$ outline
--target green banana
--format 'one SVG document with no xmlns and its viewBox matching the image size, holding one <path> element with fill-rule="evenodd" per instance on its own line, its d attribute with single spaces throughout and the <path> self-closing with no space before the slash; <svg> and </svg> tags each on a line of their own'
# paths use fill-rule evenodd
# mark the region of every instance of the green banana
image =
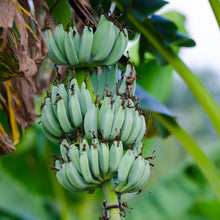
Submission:
<svg viewBox="0 0 220 220">
<path fill-rule="evenodd" d="M 111 67 L 110 71 L 107 67 L 108 70 L 107 77 L 105 84 L 105 87 L 107 87 L 109 92 L 113 95 L 113 91 L 116 85 L 116 81 L 118 77 L 117 75 L 118 73 L 118 65 L 116 64 L 112 66 Z"/>
<path fill-rule="evenodd" d="M 63 139 L 61 143 L 60 148 L 61 155 L 64 161 L 67 162 L 68 161 L 68 157 L 67 154 L 68 156 L 69 144 L 66 139 Z"/>
<path fill-rule="evenodd" d="M 109 152 L 109 173 L 112 174 L 116 172 L 117 172 L 121 159 L 123 155 L 123 149 L 122 142 L 120 141 L 114 141 L 111 146 Z"/>
<path fill-rule="evenodd" d="M 94 134 L 96 138 L 97 136 L 97 106 L 96 108 L 95 104 L 92 104 L 89 108 L 85 116 L 84 121 L 84 130 L 86 135 L 89 141 L 90 140 L 94 137 Z"/>
<path fill-rule="evenodd" d="M 84 148 L 80 154 L 80 163 L 82 175 L 86 182 L 89 183 L 99 184 L 100 182 L 96 180 L 92 177 L 92 174 L 90 169 L 88 156 L 86 151 Z"/>
<path fill-rule="evenodd" d="M 142 155 L 138 155 L 135 159 L 132 165 L 128 175 L 128 181 L 126 185 L 120 190 L 123 191 L 124 191 L 128 189 L 133 186 L 136 186 L 140 181 L 141 180 L 145 170 L 145 160 Z"/>
<path fill-rule="evenodd" d="M 70 123 L 67 113 L 67 109 L 65 108 L 64 99 L 60 99 L 57 103 L 57 116 L 61 127 L 64 132 L 67 133 L 73 132 L 74 129 L 73 128 Z"/>
<path fill-rule="evenodd" d="M 65 59 L 65 61 L 67 57 L 66 56 L 65 50 L 64 48 L 64 44 L 65 32 L 63 28 L 63 25 L 62 24 L 58 24 L 60 25 L 56 26 L 54 39 L 55 39 L 56 44 L 58 48 L 62 55 Z"/>
<path fill-rule="evenodd" d="M 89 74 L 89 76 L 92 86 L 93 90 L 93 92 L 96 96 L 97 93 L 97 90 L 99 82 L 98 78 L 98 74 L 97 70 L 93 71 Z"/>
<path fill-rule="evenodd" d="M 57 117 L 57 108 L 56 104 L 57 96 L 58 87 L 55 85 L 53 85 L 51 91 L 51 98 L 52 108 L 55 116 Z"/>
<path fill-rule="evenodd" d="M 127 180 L 128 176 L 128 174 L 133 163 L 134 159 L 134 155 L 133 150 L 129 149 L 128 149 L 124 156 L 122 158 L 120 162 L 118 170 L 118 174 L 119 186 L 120 186 Z M 118 187 L 117 185 L 116 189 L 116 191 Z"/>
<path fill-rule="evenodd" d="M 55 168 L 59 171 L 56 171 L 56 177 L 58 181 L 61 185 L 62 186 L 66 189 L 70 191 L 72 191 L 72 187 L 66 179 L 65 179 L 62 167 L 61 162 L 60 160 L 56 160 L 55 163 Z"/>
<path fill-rule="evenodd" d="M 91 52 L 91 56 L 93 57 L 92 61 L 94 62 L 103 61 L 109 54 L 111 50 L 114 43 L 115 37 L 115 31 L 114 24 L 111 22 L 107 20 L 105 21 L 104 21 L 102 25 L 100 25 L 99 29 L 98 27 L 94 35 L 93 43 Z"/>
<path fill-rule="evenodd" d="M 81 86 L 80 101 L 80 105 L 83 116 L 85 116 L 86 113 L 88 109 L 92 103 L 90 94 L 88 90 L 87 88 L 86 90 L 86 85 L 84 81 Z"/>
<path fill-rule="evenodd" d="M 107 109 L 103 116 L 101 120 L 101 132 L 104 139 L 109 139 L 111 135 L 112 130 L 112 126 L 114 117 L 114 107 L 111 103 L 110 105 L 108 105 Z"/>
<path fill-rule="evenodd" d="M 60 140 L 60 137 L 57 137 L 50 133 L 46 128 L 42 122 L 41 124 L 41 128 L 46 137 L 52 142 L 56 144 L 59 144 Z"/>
<path fill-rule="evenodd" d="M 129 107 L 125 108 L 125 116 L 124 121 L 121 132 L 122 136 L 121 137 L 121 141 L 124 143 L 129 137 L 129 135 L 131 132 L 134 121 L 134 109 L 132 108 L 127 108 Z"/>
<path fill-rule="evenodd" d="M 99 78 L 98 82 L 99 81 L 97 89 L 96 95 L 99 95 L 99 98 L 102 99 L 103 99 L 104 94 L 105 90 L 106 81 L 108 73 L 108 68 L 105 68 L 102 73 L 99 77 Z"/>
<path fill-rule="evenodd" d="M 111 97 L 107 96 L 108 97 L 105 97 L 102 104 L 98 114 L 99 114 L 98 117 L 99 115 L 98 120 L 98 127 L 101 132 L 101 123 L 103 116 L 107 110 L 111 102 Z"/>
<path fill-rule="evenodd" d="M 89 186 L 84 179 L 78 172 L 76 168 L 72 162 L 67 162 L 66 165 L 66 174 L 70 182 L 74 187 L 80 189 L 78 190 L 82 191 L 89 187 Z"/>
<path fill-rule="evenodd" d="M 112 49 L 107 57 L 102 63 L 106 65 L 111 65 L 116 63 L 121 57 L 124 53 L 127 47 L 128 41 L 128 34 L 127 29 L 122 29 L 124 30 L 120 31 L 116 39 L 112 48 Z M 116 28 L 118 29 L 117 26 Z"/>
<path fill-rule="evenodd" d="M 76 168 L 79 173 L 81 173 L 80 162 L 79 157 L 80 159 L 80 155 L 79 150 L 74 144 L 71 144 L 69 148 L 68 154 L 69 158 L 72 162 Z"/>
<path fill-rule="evenodd" d="M 58 48 L 54 39 L 52 35 L 52 34 L 51 30 L 48 30 L 47 33 L 48 49 L 48 55 L 49 57 L 55 64 L 60 65 L 66 65 L 67 63 L 65 59 Z"/>
<path fill-rule="evenodd" d="M 90 61 L 90 57 L 93 41 L 93 31 L 91 27 L 85 26 L 83 32 L 80 43 L 79 52 L 79 56 L 78 54 L 80 64 L 85 64 L 89 62 Z"/>
<path fill-rule="evenodd" d="M 102 142 L 98 147 L 98 153 L 99 163 L 99 167 L 102 172 L 103 175 L 107 174 L 109 169 L 109 147 L 108 143 Z"/>
<path fill-rule="evenodd" d="M 80 104 L 77 96 L 77 89 L 75 89 L 76 85 L 74 83 L 74 87 L 73 90 L 69 90 L 69 113 L 71 121 L 74 126 L 75 127 L 77 128 L 78 127 L 82 124 L 83 120 Z"/>
<path fill-rule="evenodd" d="M 133 119 L 134 117 L 133 124 L 131 131 L 130 131 L 128 139 L 125 141 L 125 145 L 129 145 L 133 143 L 135 141 L 136 141 L 141 128 L 141 116 L 140 116 L 138 111 L 135 110 L 133 114 L 134 114 Z"/>
<path fill-rule="evenodd" d="M 97 146 L 93 144 L 90 146 L 89 153 L 89 161 L 90 167 L 95 178 L 99 179 L 101 182 L 102 180 L 100 176 L 99 164 L 98 151 L 98 146 Z"/>
<path fill-rule="evenodd" d="M 79 60 L 75 46 L 75 44 L 73 38 L 73 31 L 71 28 L 70 31 L 67 33 L 65 32 L 64 44 L 65 52 L 68 62 L 70 66 L 74 66 L 78 64 L 79 62 Z"/>
<path fill-rule="evenodd" d="M 116 113 L 115 115 L 114 113 L 114 117 L 111 130 L 111 134 L 109 139 L 112 140 L 118 135 L 121 133 L 121 129 L 124 121 L 125 115 L 125 110 L 123 106 L 121 105 Z"/>
</svg>

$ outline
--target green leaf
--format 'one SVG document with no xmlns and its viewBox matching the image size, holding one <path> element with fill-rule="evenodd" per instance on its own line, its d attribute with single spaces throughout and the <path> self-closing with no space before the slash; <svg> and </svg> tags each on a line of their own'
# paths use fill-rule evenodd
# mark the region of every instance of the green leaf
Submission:
<svg viewBox="0 0 220 220">
<path fill-rule="evenodd" d="M 141 79 L 137 79 L 137 83 L 141 86 L 153 96 L 157 99 L 162 102 L 165 102 L 169 96 L 171 90 L 172 84 L 172 73 L 173 69 L 172 66 L 166 65 L 168 66 L 162 67 L 158 65 L 156 60 L 154 59 L 153 59 L 141 65 L 137 66 L 135 66 L 136 71 L 139 76 L 141 76 Z"/>
<path fill-rule="evenodd" d="M 55 22 L 58 22 L 62 24 L 65 28 L 69 22 L 70 24 L 71 18 L 72 20 L 72 15 L 70 6 L 68 2 L 68 0 L 56 1 L 58 0 L 46 0 L 47 3 L 53 17 Z"/>
<path fill-rule="evenodd" d="M 139 98 L 140 100 L 139 106 L 143 109 L 150 112 L 157 112 L 157 113 L 165 115 L 173 118 L 175 117 L 173 113 L 164 105 L 152 96 L 145 90 L 138 85 L 136 87 L 135 96 Z"/>
<path fill-rule="evenodd" d="M 154 174 L 154 168 L 152 168 L 152 175 L 155 180 L 155 175 L 157 175 L 160 180 L 153 183 L 149 182 L 141 194 L 133 197 L 131 201 L 128 201 L 129 207 L 134 209 L 127 215 L 127 219 L 139 219 L 174 220 L 178 219 L 182 220 L 201 219 L 207 219 L 218 220 L 220 213 L 219 204 L 207 183 L 201 174 L 196 164 L 192 159 L 187 157 L 178 164 L 172 167 L 170 171 L 166 172 L 162 178 L 159 176 L 162 174 Z M 214 149 L 211 146 L 208 150 L 208 155 L 220 169 L 220 159 L 219 157 L 220 153 L 219 142 Z M 144 190 L 151 191 L 148 193 Z M 195 218 L 191 217 L 195 215 Z M 211 152 L 210 149 L 213 149 Z"/>
<path fill-rule="evenodd" d="M 130 9 L 133 14 L 136 18 L 138 20 L 141 22 L 149 15 L 162 7 L 166 4 L 168 3 L 168 2 L 161 0 L 133 0 L 131 4 Z M 125 7 L 127 7 L 127 1 L 129 4 L 130 0 L 126 1 L 123 1 Z"/>
<path fill-rule="evenodd" d="M 178 31 L 177 26 L 171 21 L 161 16 L 156 15 L 152 15 L 150 19 L 149 18 L 145 19 L 144 24 L 145 28 L 151 31 L 165 47 L 177 46 L 178 47 L 191 47 L 195 46 L 195 42 L 192 39 Z M 157 59 L 159 65 L 163 66 L 167 64 L 167 62 L 161 54 L 152 44 L 148 39 L 143 36 L 141 36 L 139 53 L 140 51 L 140 58 L 143 63 L 144 58 L 144 54 L 146 51 L 152 53 Z"/>
<path fill-rule="evenodd" d="M 4 171 L 4 170 L 1 166 L 0 173 L 0 193 L 1 197 L 0 202 L 0 210 L 4 212 L 14 216 L 17 218 L 25 220 L 31 220 L 29 219 L 36 220 L 47 220 L 50 218 L 47 214 L 46 208 L 43 205 L 44 201 L 38 196 L 34 193 L 27 190 L 26 187 L 19 182 L 15 179 L 8 175 L 8 173 Z"/>
</svg>

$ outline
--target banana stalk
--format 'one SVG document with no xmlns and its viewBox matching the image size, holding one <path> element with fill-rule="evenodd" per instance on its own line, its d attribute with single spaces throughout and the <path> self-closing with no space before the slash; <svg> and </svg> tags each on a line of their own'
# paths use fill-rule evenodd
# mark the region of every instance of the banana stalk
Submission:
<svg viewBox="0 0 220 220">
<path fill-rule="evenodd" d="M 107 213 L 107 219 L 114 220 L 121 220 L 119 206 L 118 196 L 116 192 L 113 190 L 114 186 L 114 184 L 112 180 L 110 179 L 102 184 L 101 187 L 103 193 L 105 198 L 106 206 L 105 208 Z"/>
</svg>

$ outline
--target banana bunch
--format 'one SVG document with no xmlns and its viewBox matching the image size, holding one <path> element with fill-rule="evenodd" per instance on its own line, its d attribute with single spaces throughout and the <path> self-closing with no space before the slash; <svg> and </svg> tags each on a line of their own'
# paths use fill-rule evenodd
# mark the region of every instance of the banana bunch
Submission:
<svg viewBox="0 0 220 220">
<path fill-rule="evenodd" d="M 53 85 L 50 97 L 46 97 L 44 104 L 42 108 L 41 121 L 41 126 L 43 131 L 48 138 L 53 142 L 59 144 L 61 138 L 67 136 L 72 140 L 76 140 L 76 129 L 82 126 L 84 117 L 86 113 L 92 104 L 92 100 L 89 92 L 87 88 L 86 82 L 83 82 L 81 86 L 81 92 L 76 79 L 68 80 L 68 84 L 69 85 L 65 86 L 64 82 L 57 85 Z"/>
<path fill-rule="evenodd" d="M 128 88 L 127 78 L 131 76 L 132 72 L 132 66 L 131 64 L 127 64 L 125 70 L 124 74 L 123 72 L 123 77 L 120 81 L 120 76 L 122 72 L 119 68 L 117 64 L 110 66 L 104 68 L 102 73 L 101 73 L 97 70 L 92 71 L 90 75 L 90 79 L 92 84 L 94 94 L 99 96 L 100 99 L 102 99 L 107 95 L 105 94 L 110 94 L 115 97 L 116 92 L 123 94 L 128 93 L 128 91 L 127 86 Z M 136 85 L 136 79 L 133 84 L 132 90 L 130 91 L 128 95 L 133 96 L 135 91 Z M 116 88 L 116 86 L 118 88 L 118 92 Z"/>
<path fill-rule="evenodd" d="M 126 28 L 120 30 L 114 23 L 110 21 L 102 14 L 96 30 L 93 34 L 93 28 L 91 27 L 85 26 L 83 31 L 82 36 L 80 36 L 75 26 L 69 28 L 69 31 L 64 31 L 63 26 L 59 24 L 56 28 L 55 33 L 54 38 L 50 29 L 47 33 L 48 53 L 49 58 L 56 64 L 59 65 L 67 65 L 71 67 L 92 67 L 112 65 L 118 61 L 124 53 L 127 47 L 128 41 L 128 33 Z"/>
<path fill-rule="evenodd" d="M 84 130 L 86 137 L 90 142 L 94 136 L 101 139 L 111 141 L 118 139 L 122 141 L 124 147 L 128 148 L 132 145 L 137 146 L 142 145 L 142 139 L 145 133 L 146 128 L 145 117 L 140 111 L 135 103 L 130 99 L 124 100 L 122 96 L 116 95 L 114 101 L 112 96 L 110 95 L 105 97 L 101 104 L 99 105 L 92 104 L 85 115 L 84 124 Z M 139 151 L 141 148 L 139 146 Z"/>
<path fill-rule="evenodd" d="M 130 149 L 123 155 L 123 146 L 121 141 L 114 140 L 111 144 L 104 141 L 100 142 L 97 138 L 93 138 L 90 146 L 86 140 L 83 138 L 79 144 L 70 143 L 65 139 L 63 139 L 60 145 L 61 159 L 57 159 L 55 162 L 56 176 L 60 184 L 67 189 L 74 192 L 80 192 L 84 191 L 90 193 L 94 192 L 96 188 L 100 187 L 103 182 L 112 178 L 115 184 L 115 191 L 121 194 L 131 192 L 135 192 L 144 187 L 150 176 L 150 167 L 148 161 L 140 155 L 135 156 L 135 151 Z"/>
</svg>

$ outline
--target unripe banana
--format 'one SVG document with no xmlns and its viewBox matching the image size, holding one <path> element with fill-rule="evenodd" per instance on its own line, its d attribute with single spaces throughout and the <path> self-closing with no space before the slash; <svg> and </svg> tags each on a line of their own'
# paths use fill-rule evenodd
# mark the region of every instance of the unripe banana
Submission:
<svg viewBox="0 0 220 220">
<path fill-rule="evenodd" d="M 88 110 L 88 109 L 92 103 L 90 94 L 88 90 L 87 88 L 86 90 L 86 85 L 84 81 L 81 86 L 80 101 L 80 105 L 83 116 L 85 116 L 85 115 Z"/>
<path fill-rule="evenodd" d="M 84 137 L 80 142 L 79 144 L 79 148 L 80 154 L 84 151 L 86 151 L 88 156 L 89 154 L 89 145 Z"/>
<path fill-rule="evenodd" d="M 66 189 L 70 191 L 72 191 L 72 187 L 69 183 L 64 176 L 63 170 L 62 167 L 61 162 L 60 160 L 56 160 L 55 163 L 55 168 L 59 171 L 56 171 L 56 177 L 59 183 Z"/>
<path fill-rule="evenodd" d="M 96 95 L 99 95 L 99 98 L 102 99 L 103 99 L 104 94 L 105 90 L 106 89 L 108 89 L 104 86 L 106 85 L 106 81 L 108 74 L 108 68 L 105 68 L 102 73 L 100 77 L 99 75 L 99 81 L 97 89 Z"/>
<path fill-rule="evenodd" d="M 135 141 L 136 141 L 138 135 L 140 131 L 141 125 L 141 118 L 138 111 L 135 110 L 133 114 L 134 114 L 133 119 L 134 119 L 133 121 L 133 125 L 130 133 L 128 138 L 125 142 L 125 145 L 129 145 L 133 143 Z"/>
<path fill-rule="evenodd" d="M 96 108 L 95 104 L 92 104 L 89 108 L 85 116 L 84 121 L 84 130 L 86 135 L 89 141 L 90 140 L 91 140 L 95 134 L 95 137 L 97 137 L 97 106 Z"/>
<path fill-rule="evenodd" d="M 65 59 L 58 48 L 54 39 L 52 35 L 52 34 L 51 30 L 48 30 L 47 33 L 48 49 L 48 55 L 49 57 L 55 64 L 60 65 L 66 65 L 67 63 Z"/>
<path fill-rule="evenodd" d="M 123 80 L 122 78 L 119 88 L 119 92 L 120 94 L 124 94 L 126 92 L 127 88 L 127 80 L 125 76 L 123 76 Z"/>
<path fill-rule="evenodd" d="M 57 103 L 57 114 L 60 125 L 62 129 L 65 133 L 68 133 L 73 132 L 74 129 L 73 128 L 70 123 L 67 113 L 67 109 L 65 108 L 64 99 L 60 99 Z"/>
<path fill-rule="evenodd" d="M 50 98 L 46 98 L 45 100 L 46 104 L 43 106 L 42 111 L 41 121 L 44 126 L 52 135 L 57 137 L 61 137 L 63 132 L 62 131 L 56 118 L 54 115 L 50 101 Z"/>
<path fill-rule="evenodd" d="M 78 127 L 81 125 L 83 120 L 82 115 L 80 104 L 77 96 L 77 88 L 76 90 L 73 86 L 72 90 L 73 88 L 72 92 L 70 89 L 69 94 L 69 113 L 72 124 L 77 128 Z"/>
<path fill-rule="evenodd" d="M 68 156 L 67 156 L 69 148 L 69 144 L 66 139 L 63 139 L 61 143 L 60 148 L 61 155 L 64 161 L 67 162 L 68 160 Z"/>
<path fill-rule="evenodd" d="M 143 174 L 140 180 L 137 184 L 132 187 L 127 188 L 129 189 L 121 190 L 120 192 L 121 194 L 125 193 L 129 193 L 136 192 L 144 187 L 149 179 L 150 175 L 150 166 L 148 161 L 145 161 L 145 165 Z"/>
<path fill-rule="evenodd" d="M 68 100 L 68 95 L 64 84 L 62 83 L 61 82 L 58 86 L 57 92 L 58 96 L 59 96 L 64 100 L 65 108 L 68 110 L 68 103 L 69 105 Z M 67 112 L 68 115 L 68 111 Z"/>
<path fill-rule="evenodd" d="M 113 96 L 113 91 L 116 85 L 116 81 L 118 77 L 117 75 L 118 73 L 118 65 L 116 64 L 110 67 L 112 68 L 110 70 L 106 68 L 108 70 L 106 82 L 105 85 L 106 83 L 105 87 L 109 89 L 108 90 Z"/>
<path fill-rule="evenodd" d="M 131 132 L 134 121 L 134 109 L 132 108 L 125 108 L 125 116 L 124 121 L 121 132 L 122 136 L 121 137 L 121 141 L 124 143 L 129 137 L 130 132 Z"/>
<path fill-rule="evenodd" d="M 121 133 L 121 129 L 124 121 L 125 114 L 125 110 L 123 106 L 120 106 L 118 110 L 114 116 L 113 122 L 112 124 L 112 128 L 110 138 L 110 140 L 112 140 L 118 135 Z"/>
<path fill-rule="evenodd" d="M 57 137 L 51 134 L 45 127 L 43 123 L 41 123 L 41 128 L 43 132 L 50 141 L 56 144 L 59 144 L 60 140 L 60 137 Z"/>
<path fill-rule="evenodd" d="M 64 46 L 65 32 L 63 28 L 63 25 L 62 24 L 58 24 L 60 25 L 56 26 L 55 32 L 55 36 L 54 36 L 56 44 L 64 59 L 67 60 L 66 54 Z"/>
<path fill-rule="evenodd" d="M 145 133 L 146 129 L 146 124 L 144 115 L 139 116 L 141 117 L 141 125 L 140 130 L 137 136 L 136 141 L 136 142 L 140 142 L 142 139 Z"/>
<path fill-rule="evenodd" d="M 77 53 L 77 49 L 74 47 L 76 47 L 73 39 L 74 38 L 73 35 L 73 29 L 71 28 L 68 33 L 66 31 L 65 33 L 64 44 L 65 52 L 68 62 L 70 66 L 74 66 L 78 64 L 79 63 L 79 59 Z"/>
<path fill-rule="evenodd" d="M 127 47 L 128 41 L 128 34 L 127 29 L 122 29 L 124 30 L 120 31 L 115 41 L 111 51 L 110 52 L 108 56 L 102 63 L 106 65 L 108 65 L 115 64 L 121 57 L 124 53 Z M 119 29 L 116 27 L 115 27 L 115 28 Z"/>
<path fill-rule="evenodd" d="M 95 177 L 100 180 L 102 180 L 100 176 L 99 163 L 98 150 L 98 146 L 97 146 L 93 144 L 90 146 L 89 153 L 89 161 L 90 167 L 94 176 Z"/>
<path fill-rule="evenodd" d="M 101 130 L 101 123 L 103 116 L 107 110 L 111 102 L 111 97 L 105 97 L 103 101 L 102 105 L 99 111 L 99 115 L 98 120 L 99 121 L 98 126 L 99 130 Z"/>
<path fill-rule="evenodd" d="M 112 126 L 114 117 L 114 107 L 111 103 L 110 105 L 108 105 L 107 109 L 103 116 L 101 120 L 101 132 L 104 139 L 109 139 L 111 135 L 112 130 Z"/>
<path fill-rule="evenodd" d="M 115 97 L 114 105 L 113 103 L 114 107 L 114 113 L 116 114 L 119 109 L 119 108 L 122 104 L 122 97 L 117 95 Z"/>
<path fill-rule="evenodd" d="M 116 172 L 117 172 L 121 159 L 123 155 L 123 149 L 122 142 L 120 141 L 114 141 L 111 146 L 109 152 L 109 173 L 112 174 Z"/>
<path fill-rule="evenodd" d="M 76 168 L 72 162 L 67 162 L 66 165 L 66 173 L 68 178 L 70 182 L 74 187 L 80 189 L 78 190 L 82 191 L 89 187 L 89 183 L 88 185 L 87 183 L 78 172 Z"/>
<path fill-rule="evenodd" d="M 68 155 L 69 158 L 72 162 L 78 171 L 80 173 L 81 173 L 80 162 L 80 158 L 79 160 L 80 156 L 79 149 L 73 144 L 71 144 L 69 148 Z"/>
<path fill-rule="evenodd" d="M 150 165 L 148 160 L 145 160 L 145 168 L 146 168 L 142 177 L 140 181 L 136 187 L 139 188 L 143 188 L 145 184 L 146 184 L 150 177 Z"/>
<path fill-rule="evenodd" d="M 74 89 L 74 93 L 77 95 L 78 101 L 80 98 L 80 91 L 77 80 L 74 78 L 70 80 L 69 83 L 69 88 L 72 92 Z"/>
<path fill-rule="evenodd" d="M 83 177 L 87 183 L 90 183 L 99 184 L 99 181 L 98 181 L 94 179 L 93 180 L 92 174 L 90 169 L 89 164 L 88 156 L 86 150 L 83 150 L 80 154 L 80 162 L 81 170 Z"/>
<path fill-rule="evenodd" d="M 145 160 L 142 155 L 138 155 L 135 159 L 132 165 L 128 175 L 128 181 L 126 185 L 120 190 L 123 191 L 124 191 L 128 189 L 133 186 L 137 185 L 140 181 L 141 180 L 145 170 Z"/>
<path fill-rule="evenodd" d="M 55 116 L 57 117 L 57 108 L 56 104 L 57 96 L 58 87 L 55 85 L 53 85 L 51 91 L 51 98 L 52 108 Z"/>
<path fill-rule="evenodd" d="M 111 22 L 107 20 L 105 21 L 104 21 L 102 25 L 100 25 L 99 29 L 98 27 L 94 35 L 93 43 L 92 47 L 91 54 L 93 58 L 93 62 L 101 61 L 105 59 L 109 54 L 111 50 L 115 40 L 115 31 L 114 24 Z M 106 40 L 103 40 L 104 39 Z"/>
<path fill-rule="evenodd" d="M 90 61 L 90 57 L 93 41 L 93 31 L 91 27 L 85 26 L 83 32 L 80 43 L 79 52 L 79 60 L 80 64 L 85 64 L 89 62 Z"/>
<path fill-rule="evenodd" d="M 103 175 L 107 174 L 109 169 L 109 147 L 108 143 L 103 142 L 99 145 L 98 149 L 99 163 L 99 167 L 102 172 Z"/>
<path fill-rule="evenodd" d="M 89 76 L 92 86 L 93 90 L 93 92 L 96 96 L 98 87 L 99 82 L 98 77 L 98 73 L 95 69 L 95 71 L 92 71 L 92 72 Z"/>
<path fill-rule="evenodd" d="M 103 24 L 107 21 L 107 19 L 103 13 L 100 17 L 97 27 L 98 30 L 102 25 Z"/>
<path fill-rule="evenodd" d="M 122 158 L 119 165 L 118 171 L 118 175 L 119 185 L 121 185 L 127 180 L 128 174 L 132 165 L 132 164 L 134 160 L 134 156 L 133 151 L 134 150 L 128 149 L 124 156 Z"/>
</svg>

